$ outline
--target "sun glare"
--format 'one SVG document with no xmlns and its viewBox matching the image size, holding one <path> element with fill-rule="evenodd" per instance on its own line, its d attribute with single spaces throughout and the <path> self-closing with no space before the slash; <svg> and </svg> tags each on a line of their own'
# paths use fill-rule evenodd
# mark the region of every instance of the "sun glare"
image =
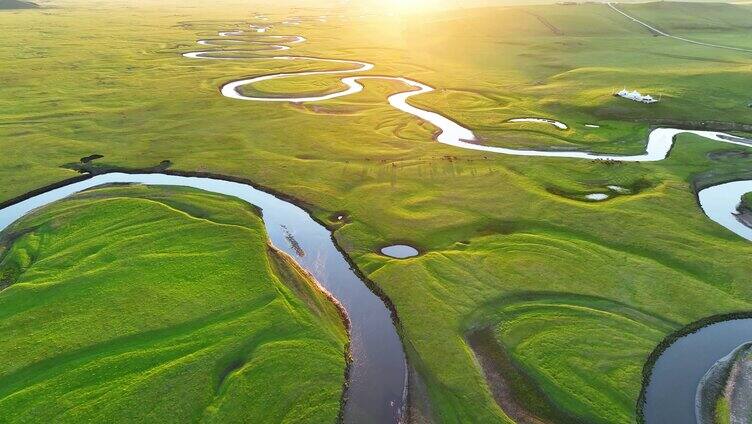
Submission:
<svg viewBox="0 0 752 424">
<path fill-rule="evenodd" d="M 441 0 L 391 0 L 391 11 L 394 13 L 412 13 L 424 11 L 432 9 L 441 8 L 445 2 Z"/>
</svg>

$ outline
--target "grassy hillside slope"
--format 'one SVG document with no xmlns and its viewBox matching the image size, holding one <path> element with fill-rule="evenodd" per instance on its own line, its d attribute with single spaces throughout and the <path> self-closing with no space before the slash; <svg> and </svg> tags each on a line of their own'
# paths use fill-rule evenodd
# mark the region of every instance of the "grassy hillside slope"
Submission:
<svg viewBox="0 0 752 424">
<path fill-rule="evenodd" d="M 667 32 L 676 31 L 683 31 L 714 30 L 720 32 L 727 32 L 738 29 L 745 30 L 752 28 L 752 8 L 720 2 L 700 3 L 672 2 L 653 2 L 623 5 L 623 10 L 628 12 Z"/>
<path fill-rule="evenodd" d="M 0 263 L 0 351 L 5 352 L 0 359 L 0 422 L 334 422 L 339 411 L 344 374 L 346 333 L 337 310 L 288 260 L 267 248 L 263 224 L 254 211 L 239 201 L 189 190 L 134 187 L 96 189 L 42 209 L 2 233 L 4 251 Z"/>
</svg>

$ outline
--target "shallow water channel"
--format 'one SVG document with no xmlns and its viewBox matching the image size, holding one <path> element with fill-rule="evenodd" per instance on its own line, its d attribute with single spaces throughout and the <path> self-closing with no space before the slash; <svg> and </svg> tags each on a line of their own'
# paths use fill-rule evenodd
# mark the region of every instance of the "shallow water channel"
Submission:
<svg viewBox="0 0 752 424">
<path fill-rule="evenodd" d="M 353 360 L 350 371 L 344 417 L 345 423 L 396 423 L 401 420 L 406 399 L 407 370 L 405 356 L 389 310 L 378 296 L 373 293 L 355 273 L 332 241 L 330 231 L 316 221 L 304 210 L 293 204 L 245 184 L 210 178 L 154 174 L 108 173 L 70 184 L 32 197 L 0 210 L 0 231 L 35 209 L 89 188 L 114 183 L 136 183 L 149 185 L 184 186 L 236 197 L 260 208 L 269 238 L 274 246 L 292 256 L 298 264 L 308 271 L 343 305 L 351 322 L 351 349 Z"/>
<path fill-rule="evenodd" d="M 696 332 L 679 338 L 663 352 L 653 366 L 651 377 L 645 392 L 644 416 L 646 424 L 688 424 L 695 423 L 695 399 L 698 386 L 705 373 L 719 360 L 740 345 L 752 339 L 752 319 L 735 319 L 712 324 L 702 328 Z"/>
</svg>

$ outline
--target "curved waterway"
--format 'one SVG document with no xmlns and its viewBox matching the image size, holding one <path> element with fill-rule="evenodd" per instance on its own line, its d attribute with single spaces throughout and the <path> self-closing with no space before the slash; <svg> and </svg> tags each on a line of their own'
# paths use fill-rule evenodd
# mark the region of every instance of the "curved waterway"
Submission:
<svg viewBox="0 0 752 424">
<path fill-rule="evenodd" d="M 359 93 L 365 88 L 360 82 L 367 79 L 395 81 L 407 86 L 407 90 L 390 95 L 387 100 L 395 108 L 431 123 L 440 130 L 435 139 L 440 143 L 464 149 L 490 153 L 518 156 L 635 162 L 661 161 L 667 158 L 674 144 L 676 136 L 683 133 L 693 134 L 717 142 L 752 148 L 752 141 L 719 132 L 690 130 L 671 128 L 657 128 L 651 131 L 643 152 L 635 154 L 615 154 L 591 152 L 582 150 L 550 150 L 516 149 L 484 145 L 472 130 L 438 113 L 410 105 L 407 99 L 435 90 L 431 86 L 408 78 L 376 75 L 348 76 L 339 79 L 345 87 L 338 91 L 321 95 L 264 97 L 245 95 L 241 88 L 262 81 L 314 75 L 359 73 L 373 70 L 374 64 L 362 61 L 301 56 L 238 56 L 254 52 L 218 49 L 218 50 L 183 53 L 185 57 L 195 59 L 234 60 L 274 60 L 319 62 L 351 65 L 347 69 L 305 71 L 272 74 L 240 79 L 224 84 L 219 91 L 223 96 L 237 100 L 267 102 L 313 102 L 333 99 Z M 740 324 L 734 320 L 705 328 L 676 342 L 657 361 L 647 393 L 645 416 L 648 423 L 688 423 L 694 421 L 694 394 L 699 380 L 713 363 L 739 344 L 752 339 L 752 327 L 747 322 L 743 332 L 730 333 L 723 330 Z M 703 211 L 712 220 L 747 240 L 752 240 L 752 229 L 739 222 L 736 216 L 736 209 L 743 194 L 752 191 L 752 181 L 738 181 L 707 188 L 697 194 Z M 267 44 L 266 51 L 287 50 L 287 45 L 306 41 L 302 36 L 273 36 L 265 35 L 265 39 L 274 40 L 277 44 L 261 41 L 256 36 L 252 41 L 236 40 L 233 45 L 243 42 Z M 541 118 L 515 118 L 507 122 L 545 122 L 563 130 L 569 129 L 563 122 Z M 244 35 L 244 31 L 225 31 L 218 34 L 223 37 Z M 221 47 L 227 44 L 201 40 L 200 44 Z M 594 194 L 591 200 L 603 200 L 607 194 Z"/>
<path fill-rule="evenodd" d="M 406 396 L 407 370 L 403 349 L 389 310 L 378 296 L 373 293 L 355 273 L 333 242 L 331 232 L 317 222 L 300 207 L 246 184 L 211 178 L 156 174 L 107 173 L 63 186 L 32 197 L 0 210 L 0 231 L 35 209 L 89 188 L 116 183 L 132 183 L 167 186 L 183 186 L 236 197 L 261 209 L 265 226 L 271 242 L 275 247 L 291 255 L 299 265 L 311 273 L 328 292 L 342 304 L 351 322 L 351 346 L 352 360 L 344 409 L 344 422 L 349 423 L 399 423 L 404 413 Z"/>
<path fill-rule="evenodd" d="M 713 365 L 741 344 L 752 340 L 752 319 L 735 319 L 720 322 L 704 327 L 695 332 L 680 338 L 673 343 L 662 353 L 653 366 L 650 380 L 645 390 L 645 400 L 643 415 L 646 424 L 687 424 L 696 422 L 695 413 L 696 392 L 702 378 Z"/>
<path fill-rule="evenodd" d="M 409 91 L 399 92 L 388 97 L 388 102 L 394 107 L 431 123 L 441 130 L 436 138 L 438 142 L 460 148 L 485 152 L 519 156 L 638 162 L 660 161 L 667 158 L 677 135 L 684 133 L 692 134 L 717 142 L 748 147 L 752 147 L 752 141 L 721 132 L 678 129 L 674 128 L 656 128 L 650 132 L 644 152 L 630 155 L 599 153 L 583 151 L 515 149 L 479 144 L 477 136 L 468 128 L 438 113 L 412 106 L 406 102 L 411 97 L 432 91 L 434 88 L 420 82 L 402 77 L 372 76 L 352 76 L 339 79 L 347 87 L 336 92 L 316 96 L 296 97 L 275 96 L 271 97 L 249 96 L 242 93 L 241 88 L 261 81 L 304 76 L 364 72 L 375 68 L 372 63 L 353 60 L 323 58 L 304 56 L 260 56 L 252 57 L 232 56 L 238 53 L 250 53 L 242 50 L 211 50 L 183 53 L 184 57 L 196 59 L 231 60 L 268 60 L 309 61 L 352 65 L 349 69 L 339 70 L 308 71 L 271 74 L 237 80 L 224 84 L 220 90 L 221 94 L 229 98 L 240 100 L 270 102 L 293 102 L 297 103 L 323 101 L 358 93 L 365 87 L 358 81 L 369 79 L 382 79 L 400 82 L 409 87 Z M 714 221 L 748 240 L 752 240 L 752 230 L 737 220 L 734 213 L 736 208 L 731 208 L 731 203 L 737 203 L 745 191 L 752 191 L 752 181 L 720 184 L 705 190 L 698 194 L 703 211 Z M 300 35 L 266 35 L 261 39 L 270 39 L 282 44 L 260 41 L 258 36 L 251 40 L 223 40 L 240 43 L 265 44 L 268 51 L 289 49 L 285 44 L 297 44 L 307 40 Z M 507 122 L 542 122 L 554 125 L 560 129 L 568 129 L 567 124 L 547 118 L 515 118 Z M 245 35 L 244 31 L 224 31 L 217 33 L 223 37 Z M 220 46 L 225 45 L 205 39 L 197 41 L 199 44 Z M 599 195 L 595 200 L 604 200 Z"/>
<path fill-rule="evenodd" d="M 650 132 L 644 153 L 629 155 L 599 153 L 583 151 L 515 149 L 480 144 L 479 139 L 470 129 L 438 113 L 413 106 L 407 103 L 410 97 L 434 91 L 433 87 L 412 79 L 401 77 L 375 75 L 342 77 L 339 81 L 346 86 L 342 90 L 326 94 L 302 97 L 296 96 L 279 96 L 269 97 L 244 95 L 241 88 L 262 81 L 305 76 L 364 72 L 372 70 L 376 65 L 364 61 L 323 58 L 307 56 L 232 56 L 239 53 L 244 54 L 262 51 L 224 50 L 185 52 L 184 57 L 195 59 L 228 60 L 272 60 L 320 62 L 352 65 L 346 70 L 324 70 L 277 73 L 236 80 L 223 85 L 220 90 L 223 96 L 238 100 L 266 102 L 288 102 L 299 103 L 329 100 L 354 94 L 361 92 L 365 88 L 359 81 L 366 80 L 384 80 L 400 82 L 408 87 L 407 91 L 399 92 L 388 97 L 388 103 L 397 109 L 427 121 L 439 128 L 440 132 L 436 138 L 438 142 L 460 148 L 485 152 L 519 156 L 544 157 L 635 162 L 659 161 L 665 159 L 673 146 L 676 135 L 683 133 L 691 133 L 714 141 L 748 147 L 752 147 L 752 141 L 738 138 L 732 135 L 713 131 L 704 131 L 669 128 L 657 128 Z M 285 50 L 290 47 L 283 44 L 296 44 L 307 40 L 303 36 L 279 35 L 254 36 L 253 40 L 233 40 L 253 44 L 266 44 L 266 51 Z M 566 124 L 551 119 L 535 118 L 514 118 L 507 122 L 545 122 L 562 129 L 569 128 Z M 224 37 L 245 35 L 244 31 L 222 31 L 217 34 Z M 212 45 L 211 40 L 198 40 L 201 45 Z M 278 43 L 260 41 L 264 39 L 271 39 Z M 212 44 L 220 48 L 225 44 Z"/>
<path fill-rule="evenodd" d="M 698 194 L 698 198 L 701 206 L 706 215 L 712 220 L 723 226 L 738 235 L 748 240 L 752 241 L 752 229 L 741 222 L 736 213 L 741 197 L 745 194 L 752 191 L 752 180 L 743 180 L 724 183 L 701 190 Z"/>
</svg>

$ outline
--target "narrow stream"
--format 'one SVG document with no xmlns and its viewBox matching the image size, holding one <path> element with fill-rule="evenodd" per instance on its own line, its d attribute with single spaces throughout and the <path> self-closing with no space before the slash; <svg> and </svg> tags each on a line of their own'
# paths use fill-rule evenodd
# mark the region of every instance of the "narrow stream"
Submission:
<svg viewBox="0 0 752 424">
<path fill-rule="evenodd" d="M 667 158 L 677 135 L 684 133 L 691 133 L 713 141 L 752 148 L 752 141 L 721 132 L 664 128 L 656 128 L 650 132 L 644 152 L 636 154 L 613 154 L 592 152 L 581 150 L 551 150 L 515 149 L 481 144 L 472 130 L 439 113 L 410 105 L 407 99 L 436 90 L 431 86 L 405 77 L 372 75 L 342 77 L 339 81 L 347 88 L 326 94 L 301 97 L 295 96 L 277 96 L 269 97 L 245 95 L 242 91 L 242 87 L 263 81 L 306 76 L 357 73 L 373 70 L 376 65 L 364 61 L 303 56 L 238 56 L 238 54 L 254 54 L 264 50 L 218 50 L 183 52 L 182 57 L 193 59 L 224 60 L 269 60 L 321 62 L 352 65 L 351 69 L 305 71 L 269 74 L 232 81 L 221 86 L 220 91 L 222 95 L 231 99 L 261 102 L 282 102 L 303 103 L 323 101 L 353 95 L 364 90 L 361 80 L 383 80 L 399 82 L 407 86 L 407 90 L 390 95 L 387 99 L 390 105 L 397 109 L 431 123 L 440 130 L 436 140 L 440 143 L 463 149 L 516 156 L 562 158 L 632 162 L 643 162 L 660 161 Z M 291 47 L 282 44 L 296 44 L 307 41 L 304 37 L 295 35 L 262 35 L 250 40 L 224 39 L 235 43 L 265 44 L 268 51 L 287 50 Z M 513 118 L 506 122 L 541 122 L 551 124 L 562 130 L 569 128 L 565 123 L 546 118 Z M 244 31 L 222 31 L 217 34 L 223 37 L 245 35 Z M 201 39 L 198 44 L 220 47 L 225 45 L 208 39 Z M 271 38 L 274 42 L 260 41 Z"/>
<path fill-rule="evenodd" d="M 350 371 L 344 417 L 345 423 L 397 423 L 401 421 L 405 406 L 407 375 L 406 359 L 389 310 L 378 296 L 373 293 L 355 273 L 332 241 L 330 231 L 317 222 L 304 210 L 293 204 L 245 184 L 210 178 L 189 177 L 161 174 L 142 174 L 108 173 L 48 191 L 0 210 L 0 231 L 35 209 L 89 188 L 114 183 L 133 183 L 168 186 L 184 186 L 235 197 L 261 208 L 270 243 L 292 256 L 298 264 L 308 271 L 343 305 L 351 321 L 351 349 L 353 360 Z"/>
</svg>

